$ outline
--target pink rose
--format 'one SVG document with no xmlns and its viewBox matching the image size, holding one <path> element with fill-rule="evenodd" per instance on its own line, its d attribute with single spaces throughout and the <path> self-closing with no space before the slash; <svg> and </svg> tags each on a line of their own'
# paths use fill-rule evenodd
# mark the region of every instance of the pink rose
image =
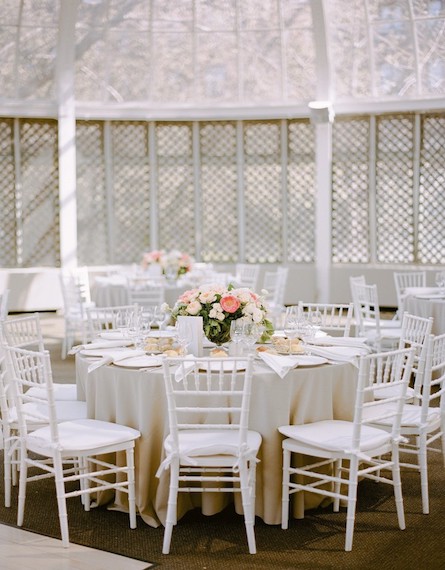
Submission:
<svg viewBox="0 0 445 570">
<path fill-rule="evenodd" d="M 239 299 L 232 295 L 226 295 L 221 298 L 220 303 L 223 310 L 229 313 L 234 313 L 238 310 L 240 306 L 240 302 Z"/>
</svg>

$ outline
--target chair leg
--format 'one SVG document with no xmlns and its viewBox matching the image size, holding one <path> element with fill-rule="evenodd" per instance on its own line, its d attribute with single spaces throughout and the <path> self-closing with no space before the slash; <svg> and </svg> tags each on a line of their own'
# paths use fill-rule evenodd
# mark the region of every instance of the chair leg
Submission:
<svg viewBox="0 0 445 570">
<path fill-rule="evenodd" d="M 252 510 L 252 490 L 249 484 L 249 475 L 247 463 L 246 461 L 241 461 L 239 470 L 240 480 L 240 484 L 245 524 L 249 550 L 250 554 L 256 554 L 256 544 L 254 530 L 254 522 L 255 522 Z M 253 465 L 251 469 L 255 468 Z"/>
<path fill-rule="evenodd" d="M 68 519 L 66 505 L 65 487 L 63 475 L 63 467 L 61 458 L 60 457 L 54 457 L 54 462 L 55 482 L 59 517 L 59 521 L 61 532 L 62 546 L 66 548 L 69 547 L 69 540 Z"/>
<path fill-rule="evenodd" d="M 162 551 L 164 555 L 169 553 L 173 527 L 176 523 L 177 512 L 177 499 L 179 480 L 178 482 L 179 472 L 179 458 L 172 461 L 170 468 L 170 481 L 167 512 L 163 542 L 163 547 Z"/>
<path fill-rule="evenodd" d="M 403 500 L 401 480 L 400 472 L 399 451 L 398 447 L 394 447 L 392 453 L 393 466 L 392 469 L 392 476 L 394 487 L 394 493 L 397 513 L 399 526 L 401 530 L 405 530 L 405 520 Z"/>
<path fill-rule="evenodd" d="M 88 478 L 80 477 L 80 487 L 82 492 L 81 499 L 85 511 L 89 511 L 91 503 L 91 495 L 87 490 L 89 487 L 89 482 Z M 89 470 L 89 462 L 88 458 L 84 457 L 79 457 L 77 461 L 78 461 L 78 471 L 80 475 L 86 475 Z"/>
<path fill-rule="evenodd" d="M 27 464 L 25 455 L 26 451 L 24 453 L 21 448 L 20 455 L 20 473 L 19 482 L 18 501 L 17 524 L 19 527 L 23 525 L 25 504 L 26 498 L 27 472 Z"/>
<path fill-rule="evenodd" d="M 130 519 L 130 528 L 133 529 L 137 527 L 136 514 L 135 489 L 134 462 L 134 449 L 133 448 L 126 450 L 126 458 L 128 473 L 127 471 L 128 489 L 129 517 Z"/>
<path fill-rule="evenodd" d="M 337 496 L 334 498 L 333 509 L 334 512 L 339 512 L 340 506 L 340 502 L 341 482 L 337 481 L 334 485 L 334 492 Z M 342 473 L 341 469 L 342 465 L 342 461 L 343 460 L 339 459 L 334 462 L 334 476 L 340 479 Z"/>
<path fill-rule="evenodd" d="M 5 442 L 4 449 L 4 488 L 5 496 L 4 501 L 5 507 L 9 508 L 11 505 L 11 498 L 12 476 L 11 454 L 11 450 Z"/>
<path fill-rule="evenodd" d="M 426 434 L 423 434 L 417 438 L 418 454 L 421 487 L 422 507 L 423 514 L 429 514 L 429 499 L 428 478 L 427 449 Z"/>
<path fill-rule="evenodd" d="M 282 481 L 282 510 L 281 529 L 288 529 L 289 509 L 289 490 L 290 468 L 291 452 L 288 450 L 283 448 L 283 458 Z"/>
<path fill-rule="evenodd" d="M 355 521 L 356 504 L 357 500 L 358 470 L 358 461 L 357 457 L 352 457 L 350 463 L 350 470 L 348 486 L 348 499 L 346 521 L 346 528 L 345 551 L 352 551 L 353 536 Z"/>
</svg>

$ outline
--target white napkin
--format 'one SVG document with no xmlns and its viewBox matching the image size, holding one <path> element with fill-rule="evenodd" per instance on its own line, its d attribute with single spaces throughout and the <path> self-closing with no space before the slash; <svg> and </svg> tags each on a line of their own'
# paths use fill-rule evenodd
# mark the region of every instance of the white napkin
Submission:
<svg viewBox="0 0 445 570">
<path fill-rule="evenodd" d="M 273 370 L 281 377 L 279 378 L 284 378 L 289 371 L 294 368 L 298 367 L 298 357 L 294 356 L 268 354 L 267 352 L 260 352 L 259 355 L 262 360 Z"/>
<path fill-rule="evenodd" d="M 128 349 L 130 350 L 120 351 L 114 354 L 112 353 L 91 364 L 88 368 L 88 373 L 104 365 L 119 362 L 126 359 L 133 358 L 139 356 L 145 355 L 145 351 L 140 350 Z"/>
<path fill-rule="evenodd" d="M 414 296 L 419 295 L 432 295 L 436 294 L 441 291 L 440 290 L 439 288 L 435 287 L 408 287 L 404 290 L 403 297 L 406 297 L 412 295 Z"/>
<path fill-rule="evenodd" d="M 369 353 L 368 347 L 348 347 L 344 346 L 326 347 L 311 346 L 310 349 L 311 354 L 323 357 L 332 362 L 350 362 L 357 366 L 358 366 L 358 357 Z"/>
<path fill-rule="evenodd" d="M 95 284 L 104 286 L 109 285 L 126 285 L 127 280 L 124 276 L 118 275 L 113 275 L 109 276 L 99 276 L 95 277 Z"/>
<path fill-rule="evenodd" d="M 311 339 L 311 340 L 308 344 L 319 346 L 323 346 L 327 347 L 332 346 L 340 346 L 361 348 L 369 352 L 371 351 L 370 347 L 366 345 L 365 339 L 358 337 L 346 337 L 340 336 L 338 337 L 328 336 Z"/>
<path fill-rule="evenodd" d="M 184 360 L 191 360 L 191 362 L 185 362 L 184 365 L 180 364 L 176 370 L 175 373 L 175 378 L 176 382 L 181 382 L 194 368 L 194 362 L 195 356 L 193 355 L 188 355 L 186 356 L 185 356 Z"/>
<path fill-rule="evenodd" d="M 90 343 L 86 344 L 76 345 L 70 350 L 68 354 L 75 354 L 81 350 L 94 350 L 98 349 L 107 348 L 123 347 L 132 345 L 135 342 L 131 340 L 123 340 L 107 341 L 94 341 Z"/>
</svg>

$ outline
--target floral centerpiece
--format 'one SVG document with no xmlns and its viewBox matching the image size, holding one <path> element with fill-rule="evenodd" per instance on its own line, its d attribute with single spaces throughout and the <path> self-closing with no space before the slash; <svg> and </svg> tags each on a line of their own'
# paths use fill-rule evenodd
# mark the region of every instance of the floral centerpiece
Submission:
<svg viewBox="0 0 445 570">
<path fill-rule="evenodd" d="M 142 268 L 145 272 L 151 264 L 157 264 L 161 267 L 161 272 L 166 275 L 173 273 L 176 277 L 176 278 L 190 271 L 192 267 L 193 263 L 192 257 L 183 252 L 176 250 L 166 252 L 163 250 L 154 250 L 149 252 L 144 253 L 142 257 Z"/>
<path fill-rule="evenodd" d="M 241 319 L 247 323 L 255 323 L 263 326 L 264 330 L 261 338 L 262 342 L 268 340 L 273 333 L 273 327 L 268 318 L 268 310 L 262 297 L 247 288 L 235 288 L 231 285 L 226 286 L 218 285 L 205 285 L 185 292 L 179 297 L 172 310 L 168 305 L 163 308 L 170 312 L 173 320 L 180 316 L 201 316 L 203 320 L 204 334 L 212 343 L 223 344 L 230 341 L 230 329 L 232 321 Z"/>
</svg>

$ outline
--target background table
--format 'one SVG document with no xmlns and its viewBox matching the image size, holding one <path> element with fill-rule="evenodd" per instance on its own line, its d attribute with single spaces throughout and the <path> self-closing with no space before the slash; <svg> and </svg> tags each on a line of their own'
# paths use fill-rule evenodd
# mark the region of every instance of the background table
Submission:
<svg viewBox="0 0 445 570">
<path fill-rule="evenodd" d="M 249 427 L 261 433 L 263 439 L 257 467 L 256 514 L 268 524 L 279 524 L 281 520 L 282 438 L 277 429 L 281 424 L 300 424 L 325 419 L 352 419 L 358 369 L 351 363 L 296 368 L 282 379 L 262 363 L 256 363 L 252 385 L 251 409 Z M 163 457 L 163 441 L 168 432 L 165 391 L 161 369 L 143 370 L 121 368 L 117 366 L 103 366 L 88 374 L 87 369 L 91 360 L 77 354 L 76 359 L 76 374 L 79 398 L 86 398 L 89 417 L 123 424 L 140 430 L 142 436 L 136 443 L 135 455 L 136 477 L 136 503 L 140 514 L 147 525 L 156 526 L 165 521 L 169 479 L 169 472 L 164 472 L 159 480 L 155 475 Z M 196 506 L 200 506 L 205 514 L 212 514 L 225 507 L 228 500 L 225 494 L 207 494 L 203 497 L 181 493 L 178 502 L 178 518 Z M 320 500 L 316 495 L 305 495 L 305 509 L 317 506 Z M 125 497 L 117 496 L 115 507 L 125 510 Z M 242 512 L 240 502 L 236 498 L 235 505 L 238 512 Z M 302 515 L 294 510 L 294 516 Z"/>
<path fill-rule="evenodd" d="M 432 316 L 434 320 L 432 329 L 432 333 L 437 335 L 445 333 L 445 298 L 437 299 L 433 298 L 427 299 L 414 296 L 407 296 L 405 300 L 405 309 L 408 313 L 427 318 Z"/>
<path fill-rule="evenodd" d="M 125 278 L 118 276 L 110 277 L 97 277 L 92 287 L 91 293 L 91 297 L 98 307 L 129 305 L 129 288 Z M 165 301 L 172 308 L 180 295 L 190 287 L 190 284 L 178 285 L 165 283 L 163 285 Z"/>
</svg>

